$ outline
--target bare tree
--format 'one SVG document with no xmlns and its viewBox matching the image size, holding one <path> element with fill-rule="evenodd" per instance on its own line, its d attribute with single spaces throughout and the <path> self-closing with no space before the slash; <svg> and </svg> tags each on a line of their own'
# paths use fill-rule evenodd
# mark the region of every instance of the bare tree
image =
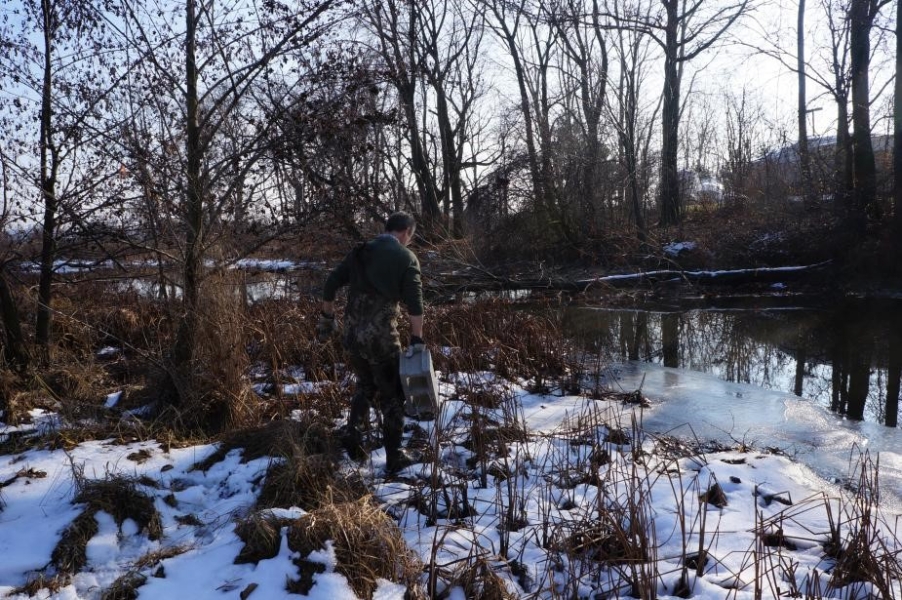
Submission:
<svg viewBox="0 0 902 600">
<path fill-rule="evenodd" d="M 838 205 L 846 205 L 852 189 L 853 181 L 852 152 L 850 122 L 848 110 L 851 82 L 849 67 L 849 21 L 841 13 L 842 4 L 837 4 L 832 0 L 822 0 L 822 5 L 827 16 L 830 33 L 831 77 L 822 80 L 822 84 L 832 95 L 837 107 L 837 129 L 836 152 L 834 162 L 834 193 L 839 201 Z"/>
<path fill-rule="evenodd" d="M 751 194 L 749 177 L 754 154 L 758 147 L 755 142 L 755 130 L 763 118 L 761 106 L 755 102 L 748 88 L 744 87 L 739 93 L 727 92 L 725 98 L 726 108 L 726 136 L 727 148 L 726 185 L 728 193 L 735 196 Z"/>
<path fill-rule="evenodd" d="M 579 170 L 575 189 L 577 213 L 576 222 L 581 223 L 584 236 L 599 225 L 601 189 L 599 176 L 602 156 L 601 121 L 606 102 L 609 71 L 608 45 L 598 1 L 593 0 L 588 8 L 583 0 L 562 0 L 545 6 L 550 23 L 558 29 L 565 59 L 574 69 L 564 68 L 562 75 L 570 86 L 575 89 L 579 110 L 581 147 L 578 153 Z"/>
<path fill-rule="evenodd" d="M 899 75 L 902 70 L 902 3 L 897 3 L 896 18 L 895 78 L 894 97 L 894 125 L 893 158 L 894 188 L 893 204 L 894 220 L 897 236 L 902 233 L 902 79 Z"/>
<path fill-rule="evenodd" d="M 170 357 L 168 399 L 174 403 L 196 398 L 195 377 L 203 283 L 207 274 L 206 259 L 222 233 L 221 221 L 270 147 L 269 140 L 280 116 L 257 110 L 259 103 L 250 101 L 269 80 L 278 78 L 291 84 L 303 78 L 300 56 L 327 30 L 327 18 L 335 0 L 304 0 L 291 9 L 281 3 L 250 4 L 238 1 L 219 4 L 185 0 L 168 11 L 159 11 L 154 6 L 129 3 L 123 19 L 122 41 L 132 49 L 131 61 L 137 71 L 128 89 L 134 100 L 131 106 L 147 118 L 131 120 L 133 135 L 121 137 L 138 143 L 139 156 L 133 146 L 125 148 L 136 160 L 141 186 L 164 185 L 169 198 L 155 197 L 169 206 L 162 212 L 174 215 L 171 250 L 181 265 L 182 307 L 178 314 L 178 333 Z"/>
<path fill-rule="evenodd" d="M 871 136 L 870 101 L 870 81 L 869 70 L 871 58 L 871 43 L 870 36 L 874 21 L 882 7 L 888 4 L 890 0 L 851 0 L 847 10 L 850 24 L 850 58 L 852 89 L 852 119 L 853 123 L 852 144 L 853 170 L 853 191 L 849 208 L 850 230 L 859 235 L 865 232 L 867 213 L 872 209 L 876 200 L 876 164 Z"/>
<path fill-rule="evenodd" d="M 701 0 L 661 0 L 663 14 L 657 16 L 650 21 L 641 21 L 633 24 L 644 29 L 657 41 L 664 53 L 664 82 L 663 86 L 660 202 L 660 225 L 667 226 L 677 224 L 681 221 L 682 205 L 679 188 L 678 163 L 678 149 L 681 106 L 681 88 L 684 65 L 693 60 L 716 44 L 736 21 L 748 11 L 749 0 L 724 3 L 714 6 Z"/>
<path fill-rule="evenodd" d="M 832 163 L 825 170 L 833 170 L 832 186 L 835 197 L 841 200 L 836 205 L 844 205 L 852 187 L 851 134 L 848 108 L 850 92 L 849 53 L 849 20 L 846 16 L 846 2 L 842 0 L 818 0 L 825 22 L 827 43 L 816 45 L 806 57 L 804 23 L 806 16 L 806 5 L 802 1 L 798 8 L 796 23 L 796 52 L 792 58 L 787 58 L 788 52 L 781 47 L 779 38 L 765 36 L 766 47 L 747 43 L 757 52 L 761 52 L 775 59 L 788 70 L 796 74 L 799 85 L 796 118 L 798 130 L 799 166 L 802 177 L 799 186 L 806 190 L 805 194 L 812 194 L 821 184 L 822 159 L 830 157 L 811 148 L 807 119 L 809 113 L 807 95 L 809 81 L 826 91 L 837 107 L 835 150 L 832 154 Z"/>
<path fill-rule="evenodd" d="M 35 340 L 42 362 L 50 361 L 53 280 L 61 229 L 83 225 L 89 205 L 86 197 L 112 170 L 101 161 L 96 151 L 96 133 L 101 121 L 101 109 L 116 81 L 116 68 L 109 63 L 112 53 L 105 51 L 105 30 L 102 9 L 82 0 L 24 0 L 13 19 L 5 19 L 0 48 L 0 65 L 5 89 L 15 91 L 5 97 L 2 118 L 7 142 L 20 144 L 26 162 L 5 161 L 7 169 L 14 169 L 18 180 L 24 180 L 23 187 L 37 190 L 42 236 L 35 330 Z M 38 149 L 35 165 L 28 162 L 34 156 L 32 148 Z M 33 194 L 32 190 L 22 189 L 22 193 Z M 31 128 L 37 122 L 37 132 Z M 97 211 L 96 203 L 89 206 Z"/>
<path fill-rule="evenodd" d="M 612 108 L 610 118 L 617 130 L 618 144 L 625 173 L 625 197 L 640 241 L 645 242 L 647 238 L 644 197 L 649 185 L 647 174 L 643 177 L 643 171 L 647 171 L 648 159 L 642 160 L 643 153 L 647 155 L 654 117 L 647 117 L 644 128 L 641 121 L 644 108 L 642 90 L 651 60 L 650 51 L 651 38 L 638 28 L 617 27 L 614 31 L 615 39 L 613 46 L 616 58 L 618 81 L 613 98 L 616 108 Z M 649 10 L 638 3 L 628 4 L 620 2 L 609 2 L 607 8 L 616 22 L 630 18 L 638 22 L 649 19 L 647 15 L 640 15 L 639 10 Z M 652 113 L 657 112 L 660 100 L 654 106 Z M 641 168 L 644 161 L 646 168 Z"/>
<path fill-rule="evenodd" d="M 272 140 L 272 164 L 289 185 L 287 191 L 293 198 L 292 218 L 299 223 L 326 215 L 355 236 L 363 235 L 358 228 L 360 217 L 376 221 L 392 210 L 391 200 L 393 176 L 384 175 L 386 130 L 395 126 L 397 121 L 393 99 L 387 99 L 380 65 L 369 56 L 360 56 L 353 48 L 343 52 L 333 48 L 326 63 L 310 63 L 307 68 L 314 85 L 300 86 L 293 92 L 285 92 L 282 86 L 267 92 L 265 111 L 278 123 L 278 134 Z M 416 210 L 420 206 L 403 206 L 408 210 Z"/>
<path fill-rule="evenodd" d="M 484 0 L 494 17 L 491 25 L 508 51 L 512 63 L 518 91 L 531 181 L 536 209 L 545 216 L 544 221 L 563 225 L 560 220 L 550 217 L 555 211 L 555 195 L 550 152 L 550 127 L 549 118 L 550 106 L 548 80 L 548 72 L 552 50 L 556 43 L 556 34 L 554 30 L 542 32 L 539 17 L 527 0 L 520 0 L 512 3 L 499 0 Z"/>
<path fill-rule="evenodd" d="M 463 235 L 464 212 L 462 171 L 464 149 L 467 141 L 474 104 L 481 94 L 480 54 L 484 29 L 483 7 L 479 5 L 468 9 L 458 0 L 425 3 L 420 6 L 418 21 L 420 33 L 416 50 L 427 82 L 433 97 L 441 151 L 442 181 L 440 196 L 446 215 L 451 214 L 453 219 L 452 233 L 458 237 Z"/>
<path fill-rule="evenodd" d="M 723 108 L 717 104 L 718 100 L 712 93 L 695 93 L 692 98 L 684 102 L 684 115 L 681 120 L 686 121 L 687 125 L 683 143 L 684 169 L 692 171 L 703 177 L 711 177 L 716 175 L 719 169 L 720 154 L 718 150 L 719 142 L 719 131 L 722 125 L 719 119 Z"/>
<path fill-rule="evenodd" d="M 799 4 L 797 16 L 797 57 L 798 101 L 797 105 L 798 137 L 798 150 L 802 179 L 802 185 L 809 203 L 816 197 L 812 173 L 808 139 L 807 122 L 807 104 L 806 85 L 807 81 L 805 51 L 805 0 L 799 0 Z"/>
<path fill-rule="evenodd" d="M 417 3 L 411 2 L 405 3 L 395 0 L 364 5 L 365 14 L 377 36 L 380 54 L 390 75 L 390 80 L 396 88 L 406 122 L 411 157 L 410 161 L 421 201 L 422 217 L 428 222 L 435 222 L 440 214 L 438 187 L 421 133 L 421 115 L 418 111 L 417 100 L 417 91 L 421 69 L 420 58 L 417 52 L 419 31 Z"/>
<path fill-rule="evenodd" d="M 7 272 L 8 266 L 21 257 L 13 250 L 19 245 L 12 237 L 16 235 L 14 224 L 15 219 L 13 202 L 11 196 L 13 192 L 9 175 L 10 161 L 4 152 L 0 151 L 0 241 L 0 293 L 0 324 L 3 328 L 2 344 L 4 361 L 17 373 L 24 373 L 29 367 L 31 360 L 29 348 L 22 330 L 19 306 L 14 296 Z M 6 394 L 0 394 L 0 411 L 6 411 Z"/>
</svg>

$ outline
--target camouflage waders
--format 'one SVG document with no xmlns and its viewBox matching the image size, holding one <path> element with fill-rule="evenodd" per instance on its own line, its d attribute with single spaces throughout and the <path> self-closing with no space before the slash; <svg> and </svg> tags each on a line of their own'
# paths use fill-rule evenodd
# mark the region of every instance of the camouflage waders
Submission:
<svg viewBox="0 0 902 600">
<path fill-rule="evenodd" d="M 350 295 L 348 302 L 342 343 L 349 356 L 350 365 L 357 378 L 356 390 L 352 399 L 348 422 L 351 446 L 360 446 L 360 427 L 368 421 L 370 402 L 374 401 L 382 416 L 382 435 L 389 465 L 396 463 L 399 458 L 403 429 L 403 412 L 404 396 L 398 369 L 398 361 L 401 348 L 397 326 L 399 314 L 398 303 L 387 299 L 376 293 L 362 292 Z"/>
</svg>

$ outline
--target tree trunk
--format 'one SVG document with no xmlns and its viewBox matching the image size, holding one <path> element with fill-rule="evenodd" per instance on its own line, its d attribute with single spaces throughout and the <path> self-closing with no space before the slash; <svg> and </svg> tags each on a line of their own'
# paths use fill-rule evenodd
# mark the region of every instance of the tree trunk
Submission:
<svg viewBox="0 0 902 600">
<path fill-rule="evenodd" d="M 795 357 L 796 362 L 794 386 L 793 390 L 796 395 L 801 397 L 803 393 L 805 369 L 807 358 L 807 337 L 800 327 L 798 338 L 798 345 Z"/>
<path fill-rule="evenodd" d="M 896 231 L 896 239 L 899 240 L 902 235 L 902 79 L 899 75 L 902 71 L 902 2 L 897 2 L 896 27 L 896 70 L 894 104 L 894 129 L 893 152 L 894 194 L 893 201 L 894 223 Z"/>
<path fill-rule="evenodd" d="M 421 201 L 422 219 L 428 223 L 438 221 L 441 212 L 433 176 L 429 168 L 425 153 L 420 136 L 420 130 L 416 112 L 415 101 L 416 85 L 415 81 L 405 81 L 398 86 L 400 99 L 405 113 L 408 128 L 410 132 L 411 156 L 411 163 Z"/>
<path fill-rule="evenodd" d="M 411 154 L 411 162 L 420 195 L 423 220 L 430 224 L 438 222 L 441 212 L 434 177 L 430 169 L 422 143 L 415 102 L 417 81 L 413 74 L 415 66 L 414 52 L 417 20 L 416 3 L 410 2 L 408 9 L 408 49 L 406 60 L 399 47 L 395 47 L 395 59 L 400 70 L 399 75 L 402 79 L 398 88 L 405 113 L 410 134 Z"/>
<path fill-rule="evenodd" d="M 898 424 L 898 418 L 900 394 L 900 378 L 902 378 L 902 334 L 899 329 L 902 324 L 897 324 L 894 329 L 890 332 L 889 349 L 889 357 L 887 373 L 886 403 L 885 416 L 885 425 L 891 427 L 896 427 Z"/>
<path fill-rule="evenodd" d="M 502 26 L 503 35 L 513 62 L 520 98 L 521 109 L 524 119 L 525 140 L 527 148 L 528 162 L 537 206 L 543 206 L 546 195 L 546 187 L 542 177 L 535 139 L 533 114 L 526 83 L 526 76 L 515 38 L 515 31 L 510 30 L 504 20 L 503 15 L 498 12 L 497 8 L 493 6 L 497 17 Z"/>
<path fill-rule="evenodd" d="M 442 151 L 443 168 L 447 193 L 450 199 L 452 214 L 452 232 L 455 237 L 460 238 L 464 235 L 463 217 L 464 213 L 460 163 L 458 159 L 458 149 L 455 140 L 454 130 L 451 124 L 447 96 L 444 89 L 442 80 L 436 80 L 433 85 L 436 95 L 436 114 L 439 128 Z"/>
<path fill-rule="evenodd" d="M 831 353 L 831 411 L 841 414 L 844 414 L 843 403 L 845 397 L 845 393 L 843 388 L 845 379 L 845 369 L 846 343 L 844 331 L 840 331 Z"/>
<path fill-rule="evenodd" d="M 863 421 L 866 402 L 868 396 L 870 379 L 870 348 L 865 344 L 855 349 L 850 361 L 849 376 L 847 410 L 846 415 L 850 418 Z"/>
<path fill-rule="evenodd" d="M 196 60 L 196 0 L 186 0 L 186 43 L 185 48 L 186 70 L 186 134 L 187 180 L 185 216 L 186 242 L 183 270 L 183 312 L 172 354 L 173 366 L 176 376 L 174 401 L 183 400 L 195 350 L 198 317 L 199 291 L 203 265 L 203 202 L 204 194 L 201 170 L 202 158 L 198 109 L 198 74 Z"/>
<path fill-rule="evenodd" d="M 850 27 L 850 56 L 852 91 L 852 114 L 853 128 L 852 139 L 853 189 L 850 207 L 849 222 L 851 233 L 855 235 L 856 243 L 865 231 L 868 213 L 873 208 L 876 198 L 876 165 L 871 136 L 869 82 L 870 46 L 870 33 L 874 16 L 873 0 L 851 0 L 849 9 Z"/>
<path fill-rule="evenodd" d="M 807 202 L 811 203 L 817 196 L 812 176 L 811 161 L 808 142 L 807 121 L 806 74 L 804 31 L 805 0 L 799 0 L 797 34 L 797 60 L 798 82 L 798 149 L 800 164 L 802 190 Z"/>
<path fill-rule="evenodd" d="M 678 165 L 678 143 L 680 108 L 680 80 L 678 66 L 678 49 L 677 30 L 678 22 L 677 9 L 679 4 L 677 0 L 663 0 L 667 15 L 664 52 L 665 56 L 662 113 L 662 135 L 660 197 L 660 225 L 665 227 L 680 223 L 682 209 L 679 188 Z"/>
<path fill-rule="evenodd" d="M 675 313 L 665 313 L 662 317 L 662 341 L 663 363 L 665 367 L 679 368 L 679 314 Z"/>
<path fill-rule="evenodd" d="M 52 123 L 53 110 L 52 99 L 52 64 L 53 8 L 50 0 L 42 0 L 44 56 L 40 125 L 40 174 L 41 194 L 44 207 L 41 256 L 35 336 L 41 361 L 46 364 L 50 358 L 50 345 L 52 317 L 51 308 L 53 271 L 56 254 L 56 231 L 58 204 L 56 193 L 58 166 L 57 150 L 53 142 Z"/>
<path fill-rule="evenodd" d="M 848 211 L 851 201 L 851 196 L 854 188 L 852 154 L 852 137 L 849 125 L 848 104 L 848 97 L 842 94 L 837 100 L 837 137 L 835 169 L 835 193 L 838 207 Z"/>
<path fill-rule="evenodd" d="M 637 145 L 638 90 L 635 58 L 632 65 L 627 62 L 625 50 L 621 39 L 620 58 L 620 76 L 618 89 L 619 99 L 619 147 L 626 172 L 626 180 L 625 193 L 633 222 L 636 228 L 638 240 L 644 244 L 647 240 L 646 228 L 639 182 L 639 159 Z M 634 58 L 637 48 L 637 43 L 632 50 Z"/>
</svg>

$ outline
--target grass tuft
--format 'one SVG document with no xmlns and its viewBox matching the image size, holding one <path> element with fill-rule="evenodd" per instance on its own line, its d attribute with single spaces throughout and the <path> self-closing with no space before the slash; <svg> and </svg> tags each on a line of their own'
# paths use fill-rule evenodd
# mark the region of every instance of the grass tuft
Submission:
<svg viewBox="0 0 902 600">
<path fill-rule="evenodd" d="M 449 576 L 449 585 L 458 586 L 463 589 L 466 598 L 478 598 L 482 600 L 513 600 L 517 598 L 507 587 L 503 578 L 499 576 L 488 561 L 481 556 L 462 564 Z"/>
<path fill-rule="evenodd" d="M 71 576 L 67 574 L 58 574 L 51 576 L 47 576 L 44 572 L 39 572 L 29 578 L 25 585 L 14 590 L 13 594 L 24 594 L 30 597 L 36 597 L 43 591 L 49 594 L 53 594 L 57 593 L 71 582 Z"/>
<path fill-rule="evenodd" d="M 74 503 L 83 503 L 87 506 L 64 531 L 51 556 L 51 562 L 60 573 L 73 574 L 82 570 L 87 563 L 86 547 L 88 543 L 98 532 L 98 525 L 95 516 L 98 511 L 103 511 L 111 515 L 120 527 L 126 519 L 134 520 L 152 541 L 162 537 L 162 521 L 152 499 L 138 490 L 135 481 L 122 477 L 114 477 L 106 480 L 80 481 L 76 478 L 80 490 L 74 499 Z"/>
<path fill-rule="evenodd" d="M 335 454 L 336 450 L 332 438 L 330 425 L 322 420 L 315 418 L 306 418 L 301 421 L 282 419 L 270 422 L 264 425 L 232 430 L 223 434 L 218 449 L 204 460 L 194 465 L 191 469 L 205 471 L 224 459 L 229 452 L 238 449 L 242 449 L 242 463 L 262 457 L 283 457 L 287 448 L 295 448 L 305 454 Z"/>
<path fill-rule="evenodd" d="M 363 482 L 354 476 L 342 474 L 335 459 L 324 454 L 307 455 L 295 447 L 287 449 L 290 453 L 270 464 L 257 503 L 258 508 L 292 507 L 296 506 L 308 510 L 319 508 L 330 502 L 347 502 L 363 496 L 367 491 Z"/>
<path fill-rule="evenodd" d="M 139 596 L 139 588 L 145 584 L 147 580 L 146 576 L 136 573 L 130 572 L 117 579 L 110 587 L 104 590 L 100 597 L 100 600 L 136 600 Z"/>
<path fill-rule="evenodd" d="M 82 570 L 87 564 L 86 548 L 88 543 L 97 533 L 99 528 L 93 510 L 85 510 L 76 517 L 63 532 L 60 540 L 55 547 L 51 556 L 51 562 L 60 573 L 73 574 Z"/>
<path fill-rule="evenodd" d="M 128 478 L 117 476 L 109 479 L 88 481 L 84 483 L 80 493 L 75 497 L 74 502 L 88 504 L 86 511 L 94 513 L 101 510 L 113 516 L 117 524 L 121 526 L 126 519 L 134 520 L 152 541 L 162 538 L 162 524 L 160 514 L 155 508 L 153 499 L 137 489 L 136 482 Z"/>
<path fill-rule="evenodd" d="M 235 564 L 256 563 L 261 560 L 273 558 L 278 554 L 281 542 L 281 528 L 291 523 L 289 519 L 279 518 L 265 512 L 257 512 L 241 520 L 236 524 L 235 533 L 244 542 L 244 546 L 234 561 Z"/>
<path fill-rule="evenodd" d="M 306 557 L 312 552 L 326 548 L 328 542 L 332 542 L 336 560 L 336 570 L 346 577 L 351 587 L 358 596 L 367 599 L 372 598 L 380 578 L 407 586 L 409 590 L 418 590 L 422 565 L 407 546 L 395 522 L 367 496 L 355 501 L 327 503 L 296 520 L 289 528 L 288 547 Z"/>
</svg>

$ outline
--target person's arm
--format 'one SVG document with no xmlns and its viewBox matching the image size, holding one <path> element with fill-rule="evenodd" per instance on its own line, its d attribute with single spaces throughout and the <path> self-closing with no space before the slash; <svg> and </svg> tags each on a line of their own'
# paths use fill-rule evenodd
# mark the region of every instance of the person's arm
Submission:
<svg viewBox="0 0 902 600">
<path fill-rule="evenodd" d="M 414 338 L 414 337 L 422 339 L 423 337 L 423 314 L 418 316 L 409 316 L 411 333 L 411 337 Z"/>
<path fill-rule="evenodd" d="M 326 280 L 323 292 L 323 299 L 321 311 L 325 315 L 334 315 L 334 302 L 338 289 L 348 284 L 350 280 L 350 268 L 347 256 L 330 274 Z"/>
</svg>

